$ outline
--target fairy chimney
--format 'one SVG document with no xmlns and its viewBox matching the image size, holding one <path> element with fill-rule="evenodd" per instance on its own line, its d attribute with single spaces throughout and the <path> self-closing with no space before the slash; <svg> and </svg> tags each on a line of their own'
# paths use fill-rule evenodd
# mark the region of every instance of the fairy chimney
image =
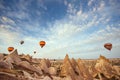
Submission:
<svg viewBox="0 0 120 80">
<path fill-rule="evenodd" d="M 82 77 L 78 77 L 80 76 L 75 73 L 75 69 L 73 67 L 72 63 L 71 63 L 68 55 L 67 53 L 64 59 L 63 66 L 61 72 L 61 76 L 68 77 L 66 76 L 70 76 L 72 80 L 76 80 L 81 79 L 82 80 Z M 73 64 L 75 64 L 74 62 Z"/>
<path fill-rule="evenodd" d="M 93 80 L 93 77 L 92 76 L 89 72 L 87 67 L 85 66 L 84 62 L 80 59 L 78 59 L 77 64 L 78 62 L 79 74 L 81 74 L 84 78 L 86 80 Z"/>
<path fill-rule="evenodd" d="M 6 62 L 11 63 L 16 63 L 16 64 L 20 62 L 21 62 L 21 60 L 18 54 L 17 49 L 16 49 L 8 55 L 5 60 Z"/>
<path fill-rule="evenodd" d="M 101 55 L 100 55 L 99 59 L 98 59 L 96 64 L 95 67 L 98 72 L 103 74 L 104 76 L 108 78 L 112 78 L 113 76 L 113 72 L 112 65 L 109 60 L 110 59 L 106 59 L 106 57 L 105 57 Z"/>
</svg>

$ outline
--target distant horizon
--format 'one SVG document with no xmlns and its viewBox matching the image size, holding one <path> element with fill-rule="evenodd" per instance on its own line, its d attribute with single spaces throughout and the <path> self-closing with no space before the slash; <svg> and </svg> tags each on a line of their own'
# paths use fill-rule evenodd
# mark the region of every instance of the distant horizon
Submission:
<svg viewBox="0 0 120 80">
<path fill-rule="evenodd" d="M 34 57 L 35 54 L 31 55 L 29 54 L 19 53 L 18 51 L 18 55 L 28 55 L 32 57 L 33 58 L 41 59 L 45 58 L 46 59 L 50 59 L 55 60 L 53 59 L 58 60 L 63 60 L 67 54 L 65 54 L 63 58 L 57 57 L 59 58 L 52 58 L 40 57 Z M 68 53 L 69 58 L 80 59 L 78 58 L 87 60 L 91 59 L 89 60 L 94 60 L 95 59 L 95 60 L 99 58 L 101 54 L 96 58 L 81 58 L 82 57 L 76 58 L 69 56 L 69 55 Z M 107 59 L 120 59 L 120 57 L 116 58 L 118 57 L 107 57 L 105 56 Z M 12 53 L 11 51 L 10 53 L 8 52 L 9 53 L 0 52 L 0 54 L 5 54 L 10 55 L 8 54 Z M 105 55 L 101 55 L 103 56 Z"/>
</svg>

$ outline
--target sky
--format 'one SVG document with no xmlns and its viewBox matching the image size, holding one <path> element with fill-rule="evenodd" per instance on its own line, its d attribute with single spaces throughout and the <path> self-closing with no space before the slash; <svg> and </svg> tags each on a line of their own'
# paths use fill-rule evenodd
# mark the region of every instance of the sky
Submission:
<svg viewBox="0 0 120 80">
<path fill-rule="evenodd" d="M 9 46 L 13 46 L 16 50 L 17 49 L 19 54 L 28 54 L 34 57 L 39 58 L 61 59 L 63 59 L 64 58 L 66 54 L 68 54 L 70 58 L 92 59 L 98 58 L 101 54 L 102 55 L 108 58 L 120 58 L 120 4 L 119 6 L 120 0 L 0 0 L 0 53 L 5 53 L 9 54 L 10 53 L 6 50 Z M 104 48 L 104 43 L 112 43 L 112 50 L 110 51 Z M 39 43 L 40 41 L 42 40 L 46 41 L 46 45 L 42 48 L 41 49 Z M 24 44 L 22 45 L 21 46 L 19 42 L 24 39 Z M 36 51 L 37 53 L 35 54 L 32 52 Z"/>
</svg>

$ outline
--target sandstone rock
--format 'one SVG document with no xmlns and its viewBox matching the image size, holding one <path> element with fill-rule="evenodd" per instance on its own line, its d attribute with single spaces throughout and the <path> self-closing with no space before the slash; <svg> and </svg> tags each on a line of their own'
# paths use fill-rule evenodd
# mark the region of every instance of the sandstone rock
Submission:
<svg viewBox="0 0 120 80">
<path fill-rule="evenodd" d="M 45 73 L 49 73 L 49 70 L 45 59 L 42 59 L 40 63 L 41 63 L 40 67 L 44 74 Z"/>
<path fill-rule="evenodd" d="M 116 72 L 116 74 L 120 76 L 120 66 L 113 66 L 113 68 Z"/>
<path fill-rule="evenodd" d="M 43 73 L 39 65 L 35 65 L 35 66 L 33 64 L 34 69 L 35 68 L 34 71 L 38 73 L 40 74 L 38 75 L 42 75 Z"/>
<path fill-rule="evenodd" d="M 88 68 L 89 72 L 92 76 L 93 77 L 95 78 L 96 77 L 98 73 L 94 66 L 89 66 Z"/>
<path fill-rule="evenodd" d="M 53 78 L 53 80 L 61 80 L 63 79 L 58 76 L 52 76 Z"/>
<path fill-rule="evenodd" d="M 63 66 L 61 71 L 61 75 L 59 76 L 62 76 L 67 77 L 65 76 L 70 76 L 72 80 L 80 80 L 78 79 L 82 80 L 82 77 L 78 74 L 77 76 L 75 71 L 76 67 L 73 67 L 72 63 L 70 62 L 69 57 L 67 54 L 64 59 Z"/>
<path fill-rule="evenodd" d="M 73 80 L 70 76 L 66 76 L 66 77 L 61 80 Z M 83 80 L 81 79 L 75 79 L 78 80 Z"/>
<path fill-rule="evenodd" d="M 91 74 L 89 72 L 87 68 L 81 59 L 78 59 L 78 60 L 77 64 L 78 62 L 79 74 L 81 74 L 84 78 L 84 80 L 93 80 L 93 78 Z"/>
<path fill-rule="evenodd" d="M 0 53 L 0 61 L 3 61 L 4 57 L 4 55 Z"/>
<path fill-rule="evenodd" d="M 21 60 L 18 54 L 17 49 L 16 49 L 7 56 L 5 61 L 9 63 L 16 63 L 16 64 L 20 62 L 21 62 Z"/>
<path fill-rule="evenodd" d="M 42 80 L 52 80 L 50 77 L 46 76 L 45 75 L 44 79 L 39 79 Z"/>
<path fill-rule="evenodd" d="M 68 73 L 65 66 L 67 65 L 66 62 L 69 61 L 69 57 L 67 53 L 64 59 L 62 67 L 61 65 L 61 70 L 60 75 L 61 77 L 65 77 L 69 74 Z"/>
<path fill-rule="evenodd" d="M 57 71 L 55 67 L 49 67 L 49 74 L 52 75 L 56 75 L 57 73 Z"/>
<path fill-rule="evenodd" d="M 6 73 L 4 72 L 0 72 L 0 80 L 21 80 L 19 79 L 13 74 Z"/>
<path fill-rule="evenodd" d="M 37 64 L 39 64 L 41 60 L 39 59 L 33 58 L 31 62 Z"/>
<path fill-rule="evenodd" d="M 46 63 L 48 68 L 52 65 L 51 64 L 49 60 L 50 59 L 46 59 Z"/>
<path fill-rule="evenodd" d="M 115 71 L 112 69 L 112 65 L 109 60 L 105 58 L 105 57 L 100 55 L 99 59 L 98 59 L 96 64 L 95 67 L 98 72 L 103 74 L 104 76 L 108 78 L 112 78 L 114 76 L 113 72 Z"/>
<path fill-rule="evenodd" d="M 30 65 L 30 63 L 26 61 L 22 61 L 18 63 L 18 67 L 19 66 L 28 70 L 38 73 L 40 76 L 42 74 L 41 69 L 37 67 Z"/>
<path fill-rule="evenodd" d="M 33 66 L 31 66 L 29 62 L 25 61 L 22 61 L 17 64 L 17 65 L 25 68 L 29 70 L 33 70 Z"/>
<path fill-rule="evenodd" d="M 38 74 L 34 73 L 33 76 L 35 78 L 40 79 L 41 78 Z"/>
<path fill-rule="evenodd" d="M 9 67 L 10 65 L 12 70 L 13 67 L 12 63 L 14 63 L 13 59 L 11 57 L 7 57 L 4 61 L 9 64 Z"/>
<path fill-rule="evenodd" d="M 0 68 L 6 69 L 10 69 L 14 66 L 8 64 L 8 63 L 4 61 L 0 61 Z"/>
<path fill-rule="evenodd" d="M 25 78 L 29 80 L 33 80 L 33 76 L 32 78 L 31 76 L 28 72 L 24 71 L 22 71 L 24 75 Z"/>
<path fill-rule="evenodd" d="M 77 63 L 75 59 L 73 58 L 72 57 L 71 63 L 72 67 L 74 70 L 77 76 L 78 74 L 79 76 L 79 71 Z"/>
<path fill-rule="evenodd" d="M 31 62 L 32 58 L 29 54 L 25 55 L 23 55 L 22 54 L 21 59 L 24 60 Z"/>
</svg>

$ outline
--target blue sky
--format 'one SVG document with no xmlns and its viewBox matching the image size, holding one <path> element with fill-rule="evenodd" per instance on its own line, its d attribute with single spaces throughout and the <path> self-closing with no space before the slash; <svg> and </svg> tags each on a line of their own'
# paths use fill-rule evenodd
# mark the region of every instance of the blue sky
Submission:
<svg viewBox="0 0 120 80">
<path fill-rule="evenodd" d="M 67 52 L 71 58 L 81 58 L 83 59 L 98 58 L 100 54 L 105 56 L 109 58 L 120 58 L 120 9 L 120 5 L 119 7 L 120 0 L 67 0 L 0 0 L 0 52 L 3 53 L 8 53 L 7 48 L 8 46 L 12 46 L 18 50 L 19 54 L 23 53 L 25 54 L 29 54 L 34 57 L 41 58 L 64 58 Z M 104 43 L 106 43 L 109 42 L 113 44 L 113 47 L 111 51 L 109 51 L 103 47 Z M 39 43 L 42 39 L 46 41 L 46 45 L 44 48 L 40 48 Z M 25 42 L 22 46 L 18 43 L 22 40 L 26 41 Z M 37 52 L 34 56 L 33 52 L 35 51 Z"/>
</svg>

